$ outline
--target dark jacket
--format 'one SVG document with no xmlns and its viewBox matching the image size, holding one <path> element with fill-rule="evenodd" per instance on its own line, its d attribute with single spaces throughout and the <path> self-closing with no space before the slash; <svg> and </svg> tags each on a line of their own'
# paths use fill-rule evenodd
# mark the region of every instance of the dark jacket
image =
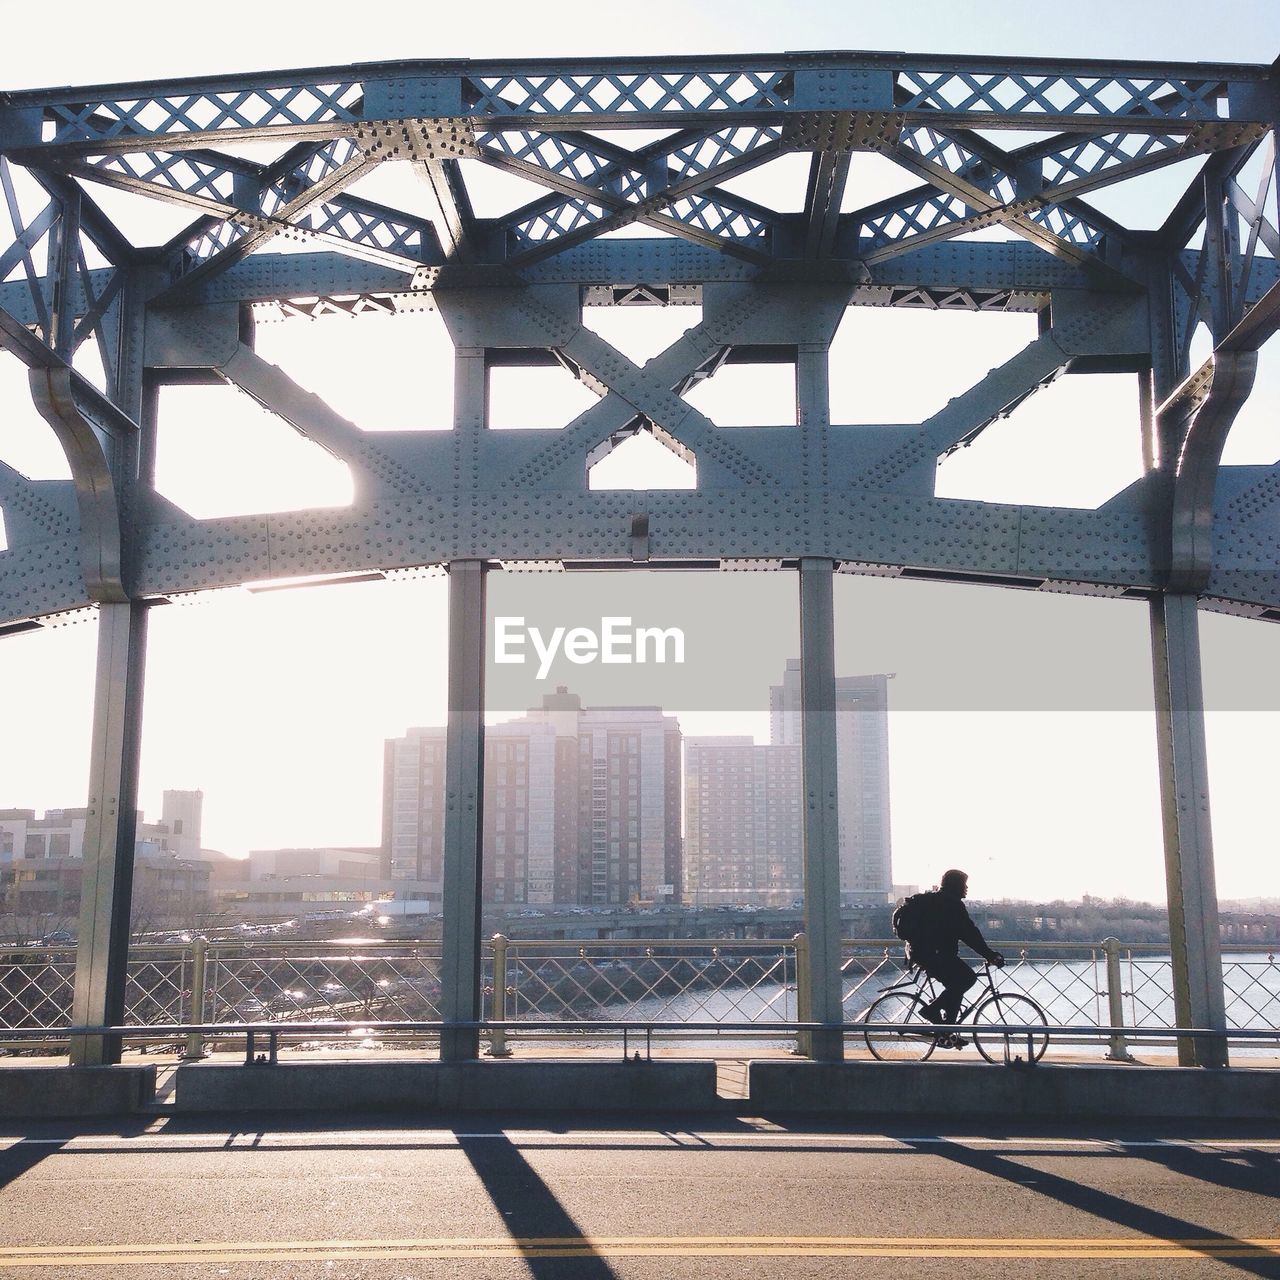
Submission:
<svg viewBox="0 0 1280 1280">
<path fill-rule="evenodd" d="M 933 904 L 931 937 L 911 946 L 912 960 L 919 962 L 930 956 L 957 956 L 959 942 L 963 942 L 984 959 L 991 960 L 997 955 L 988 945 L 970 916 L 962 899 L 951 894 L 939 892 Z"/>
</svg>

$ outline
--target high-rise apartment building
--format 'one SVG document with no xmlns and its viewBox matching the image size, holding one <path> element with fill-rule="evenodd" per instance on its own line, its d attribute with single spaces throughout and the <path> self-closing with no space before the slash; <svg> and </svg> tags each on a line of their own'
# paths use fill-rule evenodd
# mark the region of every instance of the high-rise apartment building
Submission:
<svg viewBox="0 0 1280 1280">
<path fill-rule="evenodd" d="M 676 720 L 655 707 L 582 707 L 578 697 L 561 688 L 523 718 L 486 727 L 482 854 L 484 900 L 497 904 L 622 904 L 635 899 L 666 898 L 678 893 L 681 880 L 680 793 L 680 731 Z M 384 840 L 388 876 L 394 881 L 415 882 L 430 895 L 441 892 L 443 881 L 445 729 L 417 728 L 386 744 L 384 783 Z"/>
<path fill-rule="evenodd" d="M 786 905 L 803 893 L 802 798 L 799 661 L 788 661 L 781 684 L 770 690 L 771 743 L 758 745 L 750 738 L 704 737 L 687 739 L 685 767 L 685 895 L 696 905 L 735 903 Z M 886 675 L 839 678 L 836 683 L 838 819 L 842 901 L 850 905 L 887 903 L 892 893 L 889 815 Z"/>
<path fill-rule="evenodd" d="M 842 900 L 847 904 L 883 904 L 892 900 L 892 885 L 887 698 L 887 674 L 836 678 L 837 794 Z M 800 745 L 801 672 L 799 660 L 788 660 L 781 684 L 770 689 L 771 739 L 773 744 Z"/>
<path fill-rule="evenodd" d="M 685 743 L 685 897 L 695 906 L 746 904 L 784 907 L 803 894 L 801 780 L 799 747 L 758 745 L 749 737 L 689 737 Z"/>
</svg>

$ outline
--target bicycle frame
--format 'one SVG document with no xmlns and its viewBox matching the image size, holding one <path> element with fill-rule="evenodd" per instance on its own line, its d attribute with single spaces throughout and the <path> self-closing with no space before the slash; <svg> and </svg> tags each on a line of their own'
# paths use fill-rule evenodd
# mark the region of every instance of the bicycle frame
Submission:
<svg viewBox="0 0 1280 1280">
<path fill-rule="evenodd" d="M 1028 1006 L 1033 1016 L 1011 1017 L 1011 1023 L 1046 1023 L 1045 1014 L 1032 998 L 1021 992 L 1001 992 L 994 981 L 990 962 L 984 962 L 980 977 L 975 975 L 976 996 L 966 992 L 954 1023 L 937 1024 L 931 1047 L 920 1055 L 923 1059 L 931 1055 L 934 1047 L 961 1048 L 970 1041 L 956 1032 L 967 1025 L 972 1041 L 988 1061 L 994 1061 L 991 1031 L 982 1029 L 990 1024 L 998 1027 L 1007 1018 L 1006 1003 L 1018 1010 Z M 908 1009 L 918 1009 L 929 1000 L 936 1001 L 939 985 L 922 966 L 905 979 L 880 990 L 862 1020 L 872 1022 L 872 1014 L 883 1001 L 908 1000 Z M 1027 1063 L 1032 1066 L 1044 1052 L 1048 1042 L 1047 1036 L 1040 1036 L 1038 1049 L 1036 1032 L 1027 1032 Z M 1007 1065 L 1024 1061 L 1014 1053 L 1016 1031 L 1003 1034 L 1003 1058 Z M 877 1048 L 877 1042 L 867 1031 L 868 1046 L 876 1057 L 884 1056 Z M 901 1033 L 908 1039 L 887 1042 L 904 1044 L 921 1035 L 920 1030 Z M 906 1021 L 922 1020 L 908 1012 Z M 983 1017 L 983 1013 L 992 1009 L 996 1017 Z"/>
<path fill-rule="evenodd" d="M 978 995 L 969 1000 L 969 992 L 957 1015 L 956 1025 L 965 1022 L 983 1000 L 1001 995 L 992 978 L 990 962 L 984 961 L 980 975 L 974 985 L 980 989 Z M 923 967 L 917 966 L 914 972 L 907 978 L 881 990 L 878 995 L 884 995 L 894 991 L 913 989 L 923 997 L 933 1000 L 940 994 L 934 980 Z"/>
</svg>

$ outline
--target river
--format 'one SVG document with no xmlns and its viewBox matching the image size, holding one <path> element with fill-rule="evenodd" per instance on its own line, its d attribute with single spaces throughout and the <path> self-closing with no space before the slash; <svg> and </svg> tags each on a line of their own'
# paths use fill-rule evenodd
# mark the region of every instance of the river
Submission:
<svg viewBox="0 0 1280 1280">
<path fill-rule="evenodd" d="M 798 1020 L 795 985 L 772 981 L 736 984 L 730 979 L 713 987 L 698 982 L 676 993 L 575 1002 L 573 1009 L 546 995 L 537 998 L 517 980 L 513 1017 L 607 1019 L 647 1022 L 684 1022 L 709 1029 L 720 1023 L 751 1022 L 762 1029 L 742 1042 L 753 1046 L 790 1047 L 792 1037 L 767 1035 L 768 1023 Z M 1105 962 L 1100 959 L 1044 960 L 1014 962 L 996 975 L 999 989 L 1027 993 L 1043 1008 L 1049 1023 L 1061 1025 L 1109 1025 L 1111 1021 L 1106 986 Z M 1231 954 L 1223 959 L 1228 1027 L 1276 1028 L 1280 1020 L 1280 965 L 1266 952 Z M 1169 954 L 1124 958 L 1121 964 L 1124 1022 L 1138 1036 L 1142 1027 L 1167 1027 L 1173 1024 L 1172 963 Z M 847 1021 L 859 1021 L 875 996 L 900 978 L 901 970 L 884 967 L 869 976 L 854 959 L 848 967 L 844 986 Z M 663 1044 L 690 1047 L 706 1043 L 705 1037 L 669 1038 L 664 1034 Z M 1142 1045 L 1143 1056 L 1162 1055 L 1162 1046 Z M 1280 1051 L 1268 1048 L 1265 1055 L 1280 1057 Z M 715 1040 L 736 1038 L 727 1033 Z M 865 957 L 873 965 L 878 957 Z"/>
</svg>

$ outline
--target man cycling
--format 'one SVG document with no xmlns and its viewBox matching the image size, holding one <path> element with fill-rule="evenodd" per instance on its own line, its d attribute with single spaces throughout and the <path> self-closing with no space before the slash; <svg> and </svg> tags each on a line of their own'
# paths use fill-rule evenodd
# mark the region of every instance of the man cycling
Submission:
<svg viewBox="0 0 1280 1280">
<path fill-rule="evenodd" d="M 942 995 L 920 1007 L 919 1013 L 928 1021 L 948 1025 L 956 1024 L 965 993 L 977 982 L 975 970 L 958 956 L 958 945 L 961 941 L 996 967 L 1003 967 L 1005 957 L 989 947 L 964 905 L 968 890 L 968 876 L 963 871 L 952 869 L 944 873 L 937 891 L 927 897 L 932 898 L 928 930 L 908 943 L 907 957 L 910 964 L 922 968 L 934 982 L 942 987 Z M 953 1035 L 943 1042 L 960 1048 L 965 1042 L 963 1038 Z"/>
</svg>

